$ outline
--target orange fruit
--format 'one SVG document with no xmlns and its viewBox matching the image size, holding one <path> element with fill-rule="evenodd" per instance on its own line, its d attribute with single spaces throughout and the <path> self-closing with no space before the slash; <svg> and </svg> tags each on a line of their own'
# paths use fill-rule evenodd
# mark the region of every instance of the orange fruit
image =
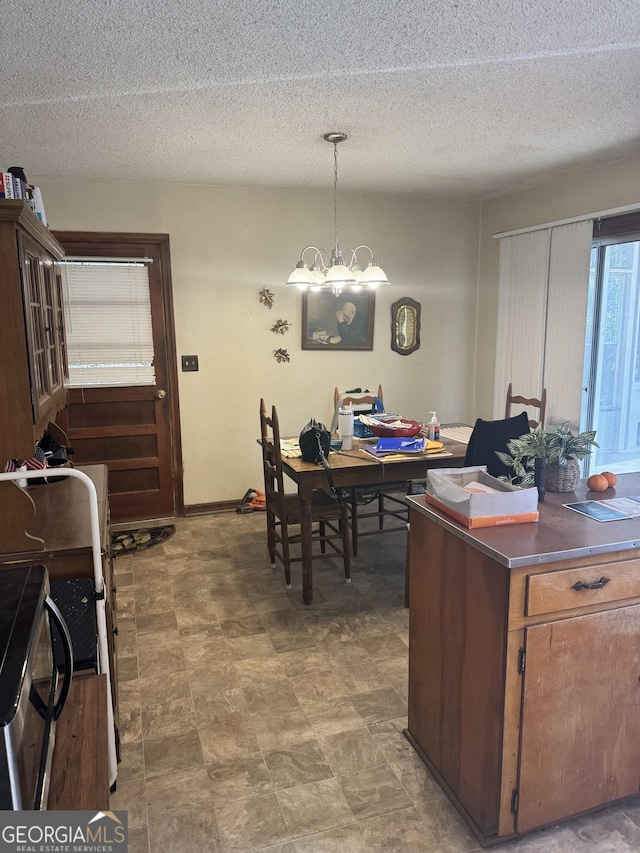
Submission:
<svg viewBox="0 0 640 853">
<path fill-rule="evenodd" d="M 604 475 L 600 474 L 594 474 L 589 477 L 587 481 L 587 485 L 590 490 L 597 491 L 604 491 L 609 488 L 609 483 L 607 479 Z"/>
<path fill-rule="evenodd" d="M 606 471 L 602 472 L 602 476 L 606 478 L 610 487 L 616 486 L 617 480 L 617 475 L 611 472 Z"/>
</svg>

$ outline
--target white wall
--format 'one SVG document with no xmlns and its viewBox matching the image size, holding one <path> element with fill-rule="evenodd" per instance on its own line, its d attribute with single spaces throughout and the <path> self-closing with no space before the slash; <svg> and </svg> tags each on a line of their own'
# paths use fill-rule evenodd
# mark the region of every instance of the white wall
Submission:
<svg viewBox="0 0 640 853">
<path fill-rule="evenodd" d="M 307 243 L 330 248 L 333 235 L 333 193 L 231 188 L 160 183 L 135 183 L 35 178 L 42 190 L 50 228 L 63 230 L 157 232 L 170 234 L 178 354 L 199 354 L 200 372 L 179 374 L 186 505 L 239 499 L 249 487 L 261 487 L 261 456 L 257 444 L 259 399 L 277 406 L 284 434 L 296 434 L 311 416 L 330 421 L 334 387 L 383 387 L 387 408 L 424 421 L 435 408 L 443 421 L 470 420 L 475 416 L 473 401 L 478 254 L 479 204 L 428 199 L 417 196 L 340 194 L 340 237 L 343 248 L 368 242 L 393 284 L 377 293 L 373 352 L 301 352 L 301 294 L 283 284 Z M 403 357 L 390 350 L 391 304 L 401 296 L 410 296 L 422 304 L 421 350 Z M 289 319 L 293 329 L 282 337 L 269 330 L 278 318 Z M 276 294 L 271 311 L 259 303 L 258 292 L 265 286 Z M 289 350 L 291 363 L 277 364 L 272 352 L 281 345 Z"/>
<path fill-rule="evenodd" d="M 475 400 L 472 409 L 480 417 L 491 418 L 494 395 L 494 380 L 498 279 L 498 246 L 492 235 L 498 233 L 632 204 L 640 205 L 640 157 L 635 157 L 515 193 L 484 202 L 482 209 L 480 248 L 477 351 L 476 362 Z M 583 350 L 575 353 L 576 359 L 582 360 Z"/>
</svg>

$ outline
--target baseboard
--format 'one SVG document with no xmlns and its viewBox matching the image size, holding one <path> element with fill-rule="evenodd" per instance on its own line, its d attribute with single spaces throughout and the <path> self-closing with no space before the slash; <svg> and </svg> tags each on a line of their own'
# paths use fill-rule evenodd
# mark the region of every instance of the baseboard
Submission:
<svg viewBox="0 0 640 853">
<path fill-rule="evenodd" d="M 181 517 L 189 517 L 229 512 L 235 511 L 236 507 L 241 503 L 241 499 L 233 500 L 191 505 L 184 507 L 184 511 Z M 112 532 L 122 532 L 131 529 L 138 529 L 144 527 L 157 527 L 166 524 L 174 523 L 176 519 L 174 517 L 123 522 L 111 525 Z"/>
<path fill-rule="evenodd" d="M 185 505 L 184 510 L 185 517 L 222 513 L 235 511 L 236 508 L 241 501 L 241 499 L 230 501 L 223 501 L 199 504 L 191 505 Z"/>
</svg>

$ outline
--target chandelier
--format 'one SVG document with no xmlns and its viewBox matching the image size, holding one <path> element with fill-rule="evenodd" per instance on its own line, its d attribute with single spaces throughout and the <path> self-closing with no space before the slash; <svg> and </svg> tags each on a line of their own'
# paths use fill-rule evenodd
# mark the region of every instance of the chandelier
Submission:
<svg viewBox="0 0 640 853">
<path fill-rule="evenodd" d="M 345 288 L 357 292 L 363 288 L 375 289 L 381 284 L 389 284 L 387 277 L 374 258 L 372 249 L 366 245 L 361 245 L 353 249 L 348 249 L 344 259 L 339 246 L 338 233 L 338 166 L 337 145 L 349 138 L 345 132 L 328 132 L 321 137 L 334 145 L 334 249 L 329 261 L 325 251 L 314 246 L 308 246 L 303 249 L 298 263 L 286 282 L 286 286 L 295 286 L 302 290 L 309 289 L 313 291 L 330 290 L 338 296 Z M 368 262 L 364 270 L 359 265 L 358 254 L 361 250 L 370 252 Z M 312 253 L 310 267 L 305 260 L 305 253 Z"/>
</svg>

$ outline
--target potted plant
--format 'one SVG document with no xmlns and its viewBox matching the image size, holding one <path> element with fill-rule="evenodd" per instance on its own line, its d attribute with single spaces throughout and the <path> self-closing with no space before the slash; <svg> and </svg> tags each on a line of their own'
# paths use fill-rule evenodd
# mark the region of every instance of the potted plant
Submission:
<svg viewBox="0 0 640 853">
<path fill-rule="evenodd" d="M 514 470 L 514 476 L 506 478 L 509 482 L 521 485 L 537 484 L 540 494 L 540 500 L 544 500 L 544 488 L 556 492 L 571 492 L 580 478 L 580 461 L 592 452 L 591 446 L 598 447 L 595 437 L 596 431 L 585 431 L 575 435 L 570 431 L 569 422 L 564 422 L 544 430 L 540 425 L 531 432 L 510 441 L 507 446 L 508 453 L 496 453 L 503 463 Z"/>
</svg>

